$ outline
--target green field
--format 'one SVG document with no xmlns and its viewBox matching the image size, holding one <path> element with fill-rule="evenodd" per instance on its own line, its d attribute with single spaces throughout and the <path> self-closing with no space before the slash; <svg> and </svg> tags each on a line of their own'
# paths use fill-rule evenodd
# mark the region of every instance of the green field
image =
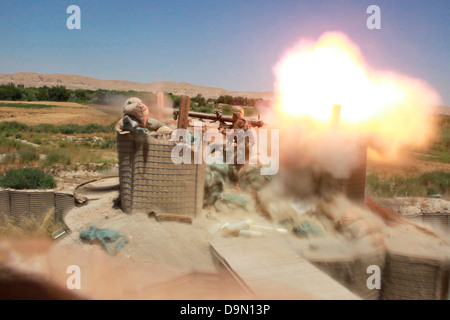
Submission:
<svg viewBox="0 0 450 320">
<path fill-rule="evenodd" d="M 117 163 L 116 138 L 114 128 L 112 124 L 104 126 L 94 123 L 83 125 L 72 124 L 62 125 L 45 124 L 31 125 L 15 122 L 0 122 L 0 154 L 4 154 L 0 162 L 0 174 L 4 174 L 7 170 L 25 167 L 37 167 L 45 170 L 55 166 L 74 169 L 83 164 L 98 164 L 99 169 L 113 163 Z"/>
<path fill-rule="evenodd" d="M 36 109 L 51 108 L 60 107 L 56 105 L 41 104 L 37 104 L 21 103 L 13 103 L 7 102 L 9 103 L 1 102 L 0 103 L 0 107 L 12 107 L 19 108 Z"/>
<path fill-rule="evenodd" d="M 370 195 L 382 197 L 406 197 L 410 196 L 419 197 L 436 196 L 434 197 L 445 196 L 450 196 L 450 172 L 437 171 L 435 172 L 431 172 L 425 173 L 417 177 L 393 177 L 386 179 L 382 179 L 377 175 L 372 173 L 367 175 L 366 186 L 367 190 L 370 194 Z"/>
<path fill-rule="evenodd" d="M 430 156 L 428 160 L 441 162 L 446 163 L 450 163 L 450 116 L 440 116 L 438 121 L 440 129 L 440 135 L 439 139 L 427 153 Z"/>
</svg>

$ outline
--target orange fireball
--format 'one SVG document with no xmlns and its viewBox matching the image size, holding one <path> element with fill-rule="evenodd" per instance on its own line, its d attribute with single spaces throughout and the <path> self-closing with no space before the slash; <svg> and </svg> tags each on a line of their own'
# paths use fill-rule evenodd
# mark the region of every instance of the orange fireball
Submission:
<svg viewBox="0 0 450 320">
<path fill-rule="evenodd" d="M 330 120 L 334 103 L 341 105 L 340 126 L 342 130 L 349 129 L 364 133 L 377 135 L 381 140 L 388 141 L 391 147 L 408 144 L 416 147 L 425 146 L 433 135 L 432 123 L 428 116 L 440 102 L 439 94 L 423 81 L 394 73 L 374 70 L 366 64 L 357 46 L 349 40 L 347 36 L 339 32 L 327 32 L 315 42 L 302 42 L 287 53 L 275 67 L 276 79 L 275 85 L 277 97 L 275 109 L 284 126 L 297 122 L 298 128 L 298 119 L 311 119 L 317 124 L 326 125 Z M 295 124 L 291 129 L 296 130 Z"/>
</svg>

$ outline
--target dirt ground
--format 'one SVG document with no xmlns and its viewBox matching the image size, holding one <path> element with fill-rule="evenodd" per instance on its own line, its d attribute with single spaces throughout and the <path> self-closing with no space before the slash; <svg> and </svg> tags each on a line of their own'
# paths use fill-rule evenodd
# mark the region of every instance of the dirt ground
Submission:
<svg viewBox="0 0 450 320">
<path fill-rule="evenodd" d="M 159 222 L 144 213 L 127 214 L 114 207 L 114 203 L 119 194 L 118 190 L 114 190 L 115 181 L 112 179 L 91 185 L 96 189 L 82 188 L 79 193 L 90 198 L 87 203 L 72 210 L 65 216 L 65 221 L 71 231 L 55 243 L 33 239 L 28 241 L 33 245 L 27 246 L 27 240 L 4 241 L 0 238 L 0 266 L 11 266 L 14 272 L 22 272 L 39 282 L 43 279 L 49 280 L 60 289 L 64 289 L 66 293 L 67 267 L 71 265 L 79 266 L 82 274 L 82 289 L 76 292 L 75 298 L 106 299 L 250 299 L 255 297 L 240 286 L 225 269 L 214 260 L 209 245 L 208 229 L 220 219 L 206 211 L 191 224 L 169 221 Z M 114 256 L 109 256 L 98 240 L 91 243 L 80 240 L 80 232 L 92 226 L 116 230 L 128 239 L 128 243 Z M 236 222 L 249 217 L 261 221 L 265 220 L 248 212 L 245 216 L 236 212 L 222 217 L 222 221 Z M 60 297 L 61 293 L 55 289 L 54 294 Z M 21 297 L 25 294 L 20 290 Z"/>
<path fill-rule="evenodd" d="M 267 219 L 253 212 L 238 211 L 228 212 L 219 212 L 204 210 L 201 215 L 195 218 L 192 224 L 169 221 L 158 221 L 144 213 L 127 214 L 115 207 L 115 201 L 119 195 L 116 179 L 106 179 L 79 189 L 79 194 L 89 198 L 87 203 L 72 210 L 65 216 L 65 221 L 71 232 L 55 243 L 38 240 L 29 241 L 21 240 L 11 242 L 0 240 L 0 263 L 4 266 L 12 266 L 15 271 L 23 271 L 30 275 L 37 275 L 36 281 L 50 280 L 57 285 L 57 290 L 49 290 L 48 283 L 43 282 L 48 294 L 61 295 L 60 290 L 65 288 L 68 277 L 67 268 L 71 265 L 79 266 L 82 273 L 81 288 L 73 298 L 112 299 L 255 299 L 253 295 L 243 289 L 214 257 L 211 251 L 209 240 L 222 236 L 218 234 L 212 236 L 207 232 L 217 223 L 236 222 L 251 218 L 255 224 L 272 225 Z M 446 235 L 441 238 L 421 232 L 413 225 L 396 224 L 384 226 L 386 246 L 411 253 L 437 254 L 449 248 Z M 80 240 L 80 231 L 88 229 L 91 225 L 101 228 L 110 228 L 128 237 L 128 242 L 116 256 L 109 256 L 98 241 L 90 243 Z M 290 234 L 282 237 L 267 237 L 267 241 L 278 241 L 293 248 L 299 253 L 310 247 L 312 242 Z M 322 253 L 330 254 L 328 249 L 333 247 L 333 254 L 342 249 L 345 254 L 354 244 L 346 241 L 339 243 L 331 239 L 331 243 L 320 242 L 314 243 L 314 247 L 323 249 Z M 433 199 L 428 206 L 441 204 L 448 205 L 450 202 L 439 199 Z M 380 204 L 392 207 L 399 206 L 399 202 L 381 202 Z M 409 202 L 403 199 L 403 204 L 418 205 Z M 23 289 L 16 288 L 18 293 L 23 295 Z M 315 297 L 304 297 L 310 299 Z"/>
<path fill-rule="evenodd" d="M 90 200 L 88 204 L 82 207 L 76 208 L 67 214 L 65 220 L 72 233 L 61 241 L 61 244 L 74 245 L 83 245 L 79 237 L 79 232 L 86 229 L 91 225 L 101 228 L 109 228 L 129 237 L 129 242 L 119 254 L 134 261 L 141 260 L 145 263 L 152 263 L 157 262 L 184 272 L 217 272 L 208 249 L 208 244 L 206 240 L 206 233 L 202 225 L 205 221 L 196 219 L 193 225 L 176 222 L 159 222 L 143 213 L 138 213 L 130 215 L 124 213 L 119 209 L 113 208 L 114 199 L 118 197 L 118 191 L 112 191 L 104 194 L 101 198 L 96 198 L 94 194 L 91 198 L 99 200 Z"/>
</svg>

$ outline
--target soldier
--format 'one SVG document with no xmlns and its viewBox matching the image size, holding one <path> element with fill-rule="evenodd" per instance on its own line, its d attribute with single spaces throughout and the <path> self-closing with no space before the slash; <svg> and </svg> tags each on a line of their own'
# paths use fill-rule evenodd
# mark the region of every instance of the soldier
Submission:
<svg viewBox="0 0 450 320">
<path fill-rule="evenodd" d="M 149 108 L 138 98 L 134 97 L 128 99 L 125 103 L 123 107 L 123 118 L 121 119 L 120 126 L 123 130 L 132 131 L 137 128 L 143 128 L 147 129 L 151 131 L 156 131 L 165 125 L 162 122 L 149 116 Z"/>
<path fill-rule="evenodd" d="M 231 129 L 220 128 L 220 132 L 226 136 L 226 149 L 224 156 L 226 157 L 227 152 L 231 152 L 234 151 L 234 165 L 229 167 L 229 176 L 230 180 L 236 183 L 236 187 L 239 187 L 238 183 L 240 175 L 242 174 L 246 165 L 249 161 L 250 153 L 250 148 L 255 144 L 253 135 L 250 129 L 250 125 L 244 117 L 244 111 L 242 107 L 238 106 L 233 106 L 231 110 L 233 117 L 233 125 Z M 238 143 L 242 143 L 245 142 L 244 148 L 239 147 Z"/>
</svg>

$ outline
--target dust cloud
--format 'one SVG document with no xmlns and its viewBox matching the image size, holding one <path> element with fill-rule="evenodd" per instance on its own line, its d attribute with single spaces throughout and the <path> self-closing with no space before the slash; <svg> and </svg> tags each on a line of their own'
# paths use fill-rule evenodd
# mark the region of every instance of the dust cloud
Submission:
<svg viewBox="0 0 450 320">
<path fill-rule="evenodd" d="M 438 93 L 423 80 L 400 74 L 393 71 L 377 70 L 371 67 L 364 59 L 358 46 L 341 32 L 326 32 L 316 41 L 303 39 L 286 53 L 274 68 L 276 78 L 275 89 L 277 98 L 272 111 L 267 112 L 262 116 L 271 120 L 271 126 L 280 129 L 280 157 L 282 166 L 296 168 L 310 165 L 314 171 L 331 173 L 335 178 L 345 178 L 360 160 L 358 149 L 365 145 L 371 150 L 375 150 L 381 158 L 395 159 L 404 148 L 420 149 L 429 146 L 436 136 L 434 124 L 429 117 L 441 101 Z M 331 126 L 332 108 L 336 103 L 341 106 L 339 126 Z"/>
</svg>

